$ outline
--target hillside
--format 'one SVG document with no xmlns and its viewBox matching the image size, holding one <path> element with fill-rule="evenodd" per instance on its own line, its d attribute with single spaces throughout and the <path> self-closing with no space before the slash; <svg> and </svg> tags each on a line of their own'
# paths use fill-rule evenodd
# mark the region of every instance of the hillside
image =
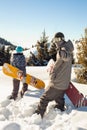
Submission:
<svg viewBox="0 0 87 130">
<path fill-rule="evenodd" d="M 10 46 L 11 48 L 15 48 L 16 46 L 12 44 L 12 43 L 8 41 L 3 38 L 0 37 L 0 46 Z"/>
</svg>

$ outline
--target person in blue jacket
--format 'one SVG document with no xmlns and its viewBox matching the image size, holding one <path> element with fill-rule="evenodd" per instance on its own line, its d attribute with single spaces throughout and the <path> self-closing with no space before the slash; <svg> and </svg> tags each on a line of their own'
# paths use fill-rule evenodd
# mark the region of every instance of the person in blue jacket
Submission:
<svg viewBox="0 0 87 130">
<path fill-rule="evenodd" d="M 23 54 L 23 48 L 21 46 L 17 46 L 16 49 L 16 53 L 14 53 L 11 57 L 10 64 L 13 66 L 18 68 L 23 71 L 23 77 L 26 78 L 26 60 L 24 55 Z M 13 79 L 13 87 L 12 94 L 9 96 L 7 97 L 10 99 L 14 99 L 15 101 L 18 95 L 19 88 L 20 84 L 20 80 L 18 80 L 14 78 Z M 21 91 L 20 92 L 21 97 L 23 97 L 23 96 L 25 92 L 26 90 L 27 92 L 28 86 L 29 85 L 24 82 L 23 83 L 23 86 Z"/>
</svg>

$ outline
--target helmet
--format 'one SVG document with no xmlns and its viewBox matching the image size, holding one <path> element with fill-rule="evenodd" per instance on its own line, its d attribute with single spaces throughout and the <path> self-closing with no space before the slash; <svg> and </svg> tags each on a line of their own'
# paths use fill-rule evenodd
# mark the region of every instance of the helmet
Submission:
<svg viewBox="0 0 87 130">
<path fill-rule="evenodd" d="M 22 53 L 23 49 L 21 46 L 17 46 L 16 49 L 17 54 L 18 53 Z"/>
<path fill-rule="evenodd" d="M 59 32 L 55 34 L 54 38 L 59 38 L 64 39 L 64 34 L 60 32 Z"/>
</svg>

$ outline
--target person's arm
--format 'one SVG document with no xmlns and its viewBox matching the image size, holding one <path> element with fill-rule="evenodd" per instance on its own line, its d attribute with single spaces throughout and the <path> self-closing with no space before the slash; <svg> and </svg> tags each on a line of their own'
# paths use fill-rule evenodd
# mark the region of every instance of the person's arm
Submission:
<svg viewBox="0 0 87 130">
<path fill-rule="evenodd" d="M 50 73 L 50 78 L 51 80 L 55 80 L 56 76 L 57 72 L 58 74 L 58 69 L 59 71 L 63 63 L 63 61 L 60 57 L 55 63 L 52 73 Z"/>
<path fill-rule="evenodd" d="M 16 66 L 16 62 L 15 64 L 16 60 L 14 57 L 14 54 L 11 54 L 10 63 L 12 66 Z"/>
<path fill-rule="evenodd" d="M 60 47 L 60 49 L 59 53 L 61 58 L 65 61 L 67 61 L 72 57 L 74 48 L 73 43 L 69 40 L 66 42 L 65 43 L 63 47 Z"/>
<path fill-rule="evenodd" d="M 64 61 L 68 61 L 70 58 L 70 52 L 68 52 L 64 47 L 60 49 L 62 50 L 59 51 L 59 54 L 62 60 Z"/>
</svg>

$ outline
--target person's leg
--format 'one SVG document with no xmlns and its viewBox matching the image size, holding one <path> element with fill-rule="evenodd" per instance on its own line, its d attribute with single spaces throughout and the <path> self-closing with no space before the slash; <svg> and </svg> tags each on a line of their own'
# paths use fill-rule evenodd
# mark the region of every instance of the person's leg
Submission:
<svg viewBox="0 0 87 130">
<path fill-rule="evenodd" d="M 55 107 L 56 108 L 60 109 L 61 111 L 65 111 L 64 110 L 65 99 L 64 98 L 65 90 L 58 90 L 57 95 L 55 99 L 56 104 Z"/>
<path fill-rule="evenodd" d="M 23 82 L 23 86 L 21 91 L 20 92 L 21 97 L 23 97 L 24 93 L 28 90 L 28 84 L 24 83 Z"/>
<path fill-rule="evenodd" d="M 46 110 L 47 104 L 48 106 L 49 101 L 51 101 L 55 99 L 55 95 L 56 91 L 54 88 L 48 88 L 50 89 L 46 90 L 40 99 L 40 102 L 36 111 L 35 112 L 35 113 L 40 114 L 43 119 L 43 116 Z"/>
<path fill-rule="evenodd" d="M 20 81 L 16 79 L 13 79 L 13 88 L 12 93 L 9 97 L 9 99 L 13 99 L 16 100 L 18 93 L 19 89 Z"/>
</svg>

